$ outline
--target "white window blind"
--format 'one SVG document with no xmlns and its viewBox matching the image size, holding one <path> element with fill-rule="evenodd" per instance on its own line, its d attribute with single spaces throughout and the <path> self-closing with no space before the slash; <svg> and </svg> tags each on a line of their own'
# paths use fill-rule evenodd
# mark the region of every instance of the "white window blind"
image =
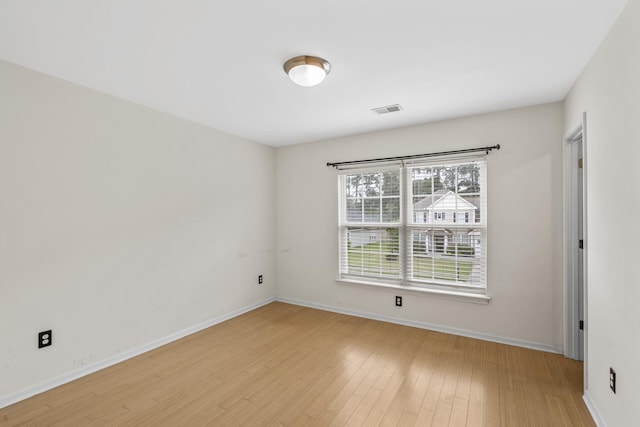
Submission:
<svg viewBox="0 0 640 427">
<path fill-rule="evenodd" d="M 341 200 L 340 207 L 340 233 L 341 275 L 348 275 L 357 277 L 384 278 L 396 281 L 401 280 L 399 235 L 401 220 L 401 176 L 400 169 L 393 170 L 350 173 L 339 176 Z"/>
<path fill-rule="evenodd" d="M 404 164 L 388 169 L 357 171 L 346 171 L 339 176 L 339 242 L 340 264 L 339 278 L 451 290 L 460 289 L 464 292 L 484 293 L 486 289 L 487 220 L 486 163 L 484 156 L 470 159 Z"/>
</svg>

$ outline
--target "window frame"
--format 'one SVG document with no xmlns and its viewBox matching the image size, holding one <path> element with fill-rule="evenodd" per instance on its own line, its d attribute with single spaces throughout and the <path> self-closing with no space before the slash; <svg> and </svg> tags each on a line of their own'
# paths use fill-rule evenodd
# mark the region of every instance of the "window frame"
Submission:
<svg viewBox="0 0 640 427">
<path fill-rule="evenodd" d="M 412 291 L 434 293 L 446 296 L 460 297 L 477 302 L 487 302 L 491 299 L 487 294 L 487 211 L 487 165 L 486 156 L 474 156 L 466 159 L 438 159 L 434 161 L 405 164 L 404 163 L 380 167 L 344 170 L 338 175 L 339 204 L 338 239 L 339 243 L 338 254 L 339 260 L 338 281 L 348 283 L 381 286 Z M 365 222 L 355 223 L 346 220 L 346 177 L 350 175 L 390 172 L 398 172 L 399 180 L 400 217 L 398 223 L 373 223 L 367 224 L 370 228 L 379 230 L 380 235 L 390 228 L 398 228 L 398 277 L 388 277 L 364 274 L 350 274 L 348 262 L 349 249 L 346 236 L 355 228 L 363 226 Z M 444 213 L 441 220 L 434 220 L 430 223 L 424 223 L 416 220 L 422 215 L 413 210 L 413 184 L 411 180 L 411 171 L 420 168 L 455 167 L 456 181 L 454 194 L 458 195 L 458 167 L 473 163 L 479 164 L 478 193 L 469 193 L 472 197 L 477 197 L 481 205 L 477 207 L 480 220 L 472 221 L 455 221 L 451 223 L 446 222 Z M 459 229 L 469 229 L 469 236 L 464 236 L 466 240 L 462 238 L 463 234 L 451 234 L 455 252 L 454 256 L 457 272 L 455 280 L 419 279 L 410 276 L 409 272 L 416 256 L 412 241 L 412 233 L 416 230 L 439 230 L 447 226 Z M 472 277 L 473 285 L 464 284 L 460 279 L 459 261 L 464 255 L 458 254 L 458 249 L 461 245 L 472 246 L 455 241 L 472 241 L 471 232 L 482 249 L 481 255 L 471 265 L 468 276 L 476 264 L 480 265 L 480 272 Z M 451 217 L 461 217 L 453 211 Z M 465 219 L 472 216 L 465 212 Z M 435 269 L 431 276 L 436 277 Z M 438 216 L 434 209 L 434 218 Z"/>
</svg>

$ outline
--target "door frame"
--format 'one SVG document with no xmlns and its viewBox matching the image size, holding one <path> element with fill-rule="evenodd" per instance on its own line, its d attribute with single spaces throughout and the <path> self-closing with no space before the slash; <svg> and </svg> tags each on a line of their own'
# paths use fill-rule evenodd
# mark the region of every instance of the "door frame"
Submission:
<svg viewBox="0 0 640 427">
<path fill-rule="evenodd" d="M 577 193 L 578 183 L 578 160 L 582 154 L 582 202 L 583 257 L 583 283 L 584 345 L 583 349 L 584 359 L 584 388 L 587 389 L 587 360 L 588 356 L 587 347 L 588 334 L 587 291 L 588 282 L 587 277 L 588 266 L 587 208 L 587 166 L 586 113 L 583 113 L 580 122 L 566 133 L 563 139 L 563 205 L 564 286 L 564 355 L 569 358 L 578 359 L 580 354 L 578 325 L 579 317 L 578 294 L 579 290 L 578 275 L 579 271 L 578 252 L 578 202 L 579 198 Z M 582 142 L 582 153 L 577 146 Z"/>
</svg>

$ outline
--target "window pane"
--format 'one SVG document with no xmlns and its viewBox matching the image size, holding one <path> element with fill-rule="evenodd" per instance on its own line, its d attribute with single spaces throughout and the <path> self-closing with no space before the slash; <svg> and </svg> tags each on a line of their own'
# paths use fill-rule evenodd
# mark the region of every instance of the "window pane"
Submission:
<svg viewBox="0 0 640 427">
<path fill-rule="evenodd" d="M 450 281 L 467 285 L 479 285 L 481 280 L 483 254 L 482 247 L 482 234 L 479 229 L 466 228 L 453 230 L 443 229 L 433 229 L 413 230 L 410 237 L 411 259 L 411 266 L 410 275 L 413 280 L 444 282 Z"/>
<path fill-rule="evenodd" d="M 459 222 L 470 223 L 475 223 L 480 221 L 480 196 L 476 195 L 469 195 L 459 194 L 460 198 L 458 202 Z"/>
<path fill-rule="evenodd" d="M 431 168 L 413 168 L 411 174 L 411 179 L 413 191 L 414 196 L 426 195 L 432 193 L 432 184 L 433 172 Z"/>
<path fill-rule="evenodd" d="M 383 222 L 398 222 L 400 215 L 400 197 L 394 197 L 392 198 L 386 198 L 382 199 L 382 204 L 383 208 L 382 213 L 383 219 L 382 217 Z"/>
<path fill-rule="evenodd" d="M 364 181 L 366 197 L 376 197 L 380 195 L 380 179 L 381 175 L 377 173 L 371 173 L 369 174 L 364 174 Z"/>
<path fill-rule="evenodd" d="M 360 190 L 364 188 L 362 184 L 362 177 L 361 173 L 356 175 L 349 175 L 345 176 L 345 193 L 347 197 L 362 197 L 364 193 Z"/>
<path fill-rule="evenodd" d="M 362 199 L 347 199 L 346 203 L 347 209 L 346 216 L 347 222 L 363 222 L 362 209 Z"/>
<path fill-rule="evenodd" d="M 480 165 L 476 163 L 471 163 L 454 166 L 433 167 L 433 194 L 413 194 L 412 201 L 413 211 L 410 216 L 411 221 L 418 224 L 427 223 L 446 225 L 447 224 L 472 224 L 480 222 Z M 412 186 L 414 190 L 424 191 L 424 184 L 427 168 L 417 168 L 412 170 L 411 176 L 415 179 Z"/>
<path fill-rule="evenodd" d="M 400 176 L 399 171 L 388 171 L 386 172 L 379 172 L 345 175 L 344 182 L 345 205 L 346 209 L 345 216 L 347 223 L 361 223 L 400 222 Z"/>
<path fill-rule="evenodd" d="M 347 245 L 347 273 L 351 275 L 398 278 L 400 274 L 399 261 L 399 251 L 398 228 L 347 228 L 347 234 L 348 238 Z"/>
<path fill-rule="evenodd" d="M 381 193 L 382 174 L 377 172 L 372 173 L 345 175 L 345 195 L 348 197 L 379 197 Z"/>
<path fill-rule="evenodd" d="M 434 214 L 432 209 L 430 209 L 433 202 L 433 198 L 432 194 L 427 196 L 414 196 L 412 199 L 413 212 L 411 216 L 411 222 L 421 224 L 426 223 L 432 223 Z"/>
<path fill-rule="evenodd" d="M 475 163 L 457 166 L 457 193 L 480 193 L 480 166 Z"/>
<path fill-rule="evenodd" d="M 436 192 L 443 190 L 450 190 L 455 192 L 456 186 L 456 167 L 442 166 L 433 168 L 433 191 Z"/>
<path fill-rule="evenodd" d="M 398 172 L 383 172 L 382 175 L 382 196 L 398 196 L 400 193 L 400 178 Z"/>
<path fill-rule="evenodd" d="M 363 222 L 377 223 L 381 221 L 380 212 L 380 198 L 373 198 L 371 199 L 364 199 L 364 215 Z"/>
</svg>

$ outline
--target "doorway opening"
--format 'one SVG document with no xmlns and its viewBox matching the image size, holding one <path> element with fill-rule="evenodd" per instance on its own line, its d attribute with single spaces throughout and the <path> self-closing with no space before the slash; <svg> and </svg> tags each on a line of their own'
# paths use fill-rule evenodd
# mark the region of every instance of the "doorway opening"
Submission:
<svg viewBox="0 0 640 427">
<path fill-rule="evenodd" d="M 584 388 L 587 388 L 586 368 L 587 356 L 586 352 L 588 323 L 587 314 L 587 247 L 586 226 L 587 222 L 586 199 L 587 194 L 586 181 L 586 114 L 583 114 L 582 121 L 565 138 L 563 142 L 564 208 L 564 337 L 564 353 L 566 357 L 578 360 L 583 360 L 585 364 Z"/>
</svg>

